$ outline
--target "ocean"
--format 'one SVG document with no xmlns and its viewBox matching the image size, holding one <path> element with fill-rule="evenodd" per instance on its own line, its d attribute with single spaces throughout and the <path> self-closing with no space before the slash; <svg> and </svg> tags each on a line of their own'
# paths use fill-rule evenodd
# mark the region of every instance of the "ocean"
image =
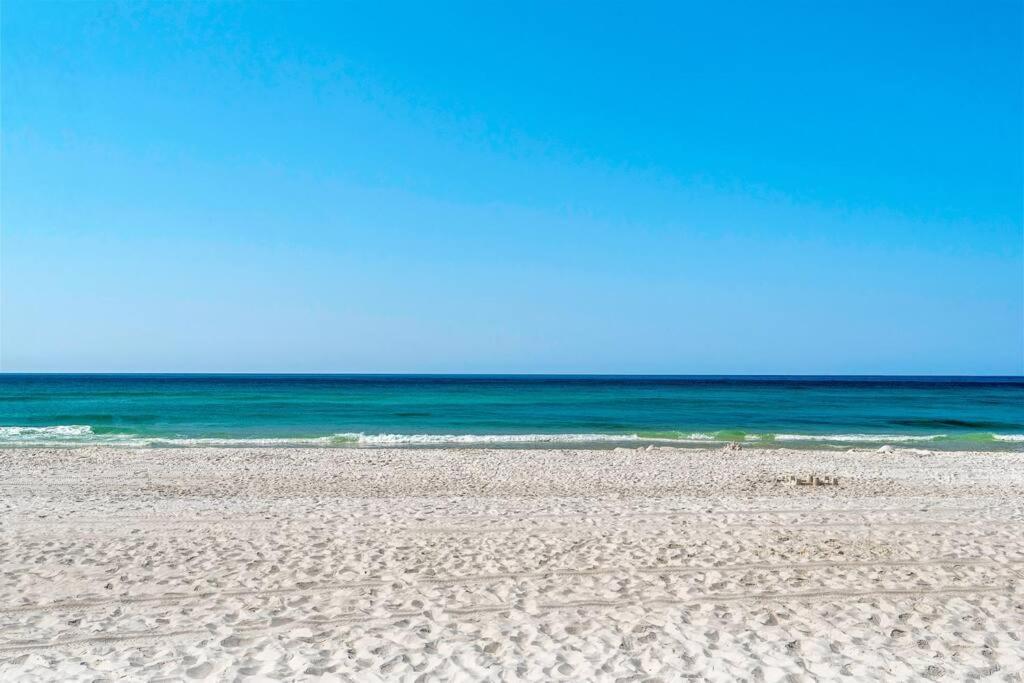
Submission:
<svg viewBox="0 0 1024 683">
<path fill-rule="evenodd" d="M 609 447 L 621 445 L 670 444 L 705 447 L 732 441 L 767 447 L 860 447 L 890 444 L 932 449 L 1024 450 L 1024 377 L 599 376 L 363 375 L 164 375 L 0 374 L 0 446 L 75 446 L 103 444 L 133 446 L 371 446 L 480 445 L 524 447 L 562 445 Z"/>
</svg>

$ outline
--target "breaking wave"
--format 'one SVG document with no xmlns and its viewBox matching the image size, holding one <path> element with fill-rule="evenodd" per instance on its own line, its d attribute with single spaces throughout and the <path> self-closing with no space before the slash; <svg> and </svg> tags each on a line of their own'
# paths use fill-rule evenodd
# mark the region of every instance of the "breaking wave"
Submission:
<svg viewBox="0 0 1024 683">
<path fill-rule="evenodd" d="M 774 441 L 810 441 L 833 442 L 869 442 L 873 443 L 882 442 L 905 442 L 934 441 L 949 438 L 947 434 L 921 435 L 889 434 L 775 434 Z"/>
<path fill-rule="evenodd" d="M 998 441 L 1017 442 L 1024 442 L 1024 434 L 993 434 L 993 438 Z"/>
<path fill-rule="evenodd" d="M 16 439 L 30 437 L 45 437 L 62 438 L 88 436 L 93 434 L 92 428 L 87 425 L 58 425 L 56 426 L 0 426 L 0 439 Z"/>
<path fill-rule="evenodd" d="M 75 446 L 96 445 L 190 447 L 210 446 L 233 447 L 298 446 L 315 447 L 358 447 L 530 445 L 588 445 L 639 443 L 690 444 L 699 445 L 739 441 L 764 446 L 791 444 L 797 447 L 801 444 L 875 444 L 925 442 L 937 444 L 974 443 L 1024 443 L 1024 434 L 996 434 L 983 432 L 951 434 L 893 434 L 859 433 L 815 434 L 783 433 L 750 433 L 739 430 L 700 432 L 664 430 L 617 434 L 601 433 L 515 434 L 410 434 L 388 433 L 371 434 L 351 432 L 305 437 L 215 437 L 157 436 L 111 432 L 105 428 L 98 431 L 87 425 L 57 425 L 53 426 L 0 426 L 0 446 Z"/>
</svg>

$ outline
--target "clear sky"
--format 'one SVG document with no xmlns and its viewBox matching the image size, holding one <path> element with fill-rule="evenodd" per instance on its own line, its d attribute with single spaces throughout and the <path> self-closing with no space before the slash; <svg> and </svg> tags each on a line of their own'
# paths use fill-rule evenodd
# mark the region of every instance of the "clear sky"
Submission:
<svg viewBox="0 0 1024 683">
<path fill-rule="evenodd" d="M 1024 373 L 1024 227 L 1022 223 L 1022 2 L 458 3 L 58 3 L 5 0 L 2 4 L 2 162 L 0 368 L 11 371 L 858 373 Z"/>
</svg>

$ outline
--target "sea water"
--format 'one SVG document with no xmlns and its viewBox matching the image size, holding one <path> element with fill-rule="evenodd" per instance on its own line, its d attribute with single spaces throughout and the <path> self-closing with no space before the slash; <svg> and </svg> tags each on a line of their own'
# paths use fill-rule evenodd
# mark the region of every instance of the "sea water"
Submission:
<svg viewBox="0 0 1024 683">
<path fill-rule="evenodd" d="M 135 446 L 249 445 L 386 446 L 460 445 L 531 446 L 572 445 L 605 447 L 651 443 L 702 447 L 736 440 L 762 446 L 848 448 L 890 444 L 932 449 L 1024 450 L 1024 377 L 561 376 L 315 375 L 133 375 L 1 374 L 0 379 L 0 446 L 78 445 L 103 444 Z"/>
</svg>

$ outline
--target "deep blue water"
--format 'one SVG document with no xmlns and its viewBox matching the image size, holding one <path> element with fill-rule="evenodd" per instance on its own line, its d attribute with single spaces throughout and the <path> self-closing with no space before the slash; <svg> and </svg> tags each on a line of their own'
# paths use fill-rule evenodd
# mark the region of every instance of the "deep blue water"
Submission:
<svg viewBox="0 0 1024 683">
<path fill-rule="evenodd" d="M 276 443 L 338 445 L 394 443 L 564 443 L 677 442 L 682 444 L 737 440 L 788 446 L 906 443 L 932 448 L 1024 449 L 1024 378 L 874 377 L 454 376 L 372 375 L 34 375 L 0 374 L 0 445 L 101 443 L 171 445 Z"/>
</svg>

